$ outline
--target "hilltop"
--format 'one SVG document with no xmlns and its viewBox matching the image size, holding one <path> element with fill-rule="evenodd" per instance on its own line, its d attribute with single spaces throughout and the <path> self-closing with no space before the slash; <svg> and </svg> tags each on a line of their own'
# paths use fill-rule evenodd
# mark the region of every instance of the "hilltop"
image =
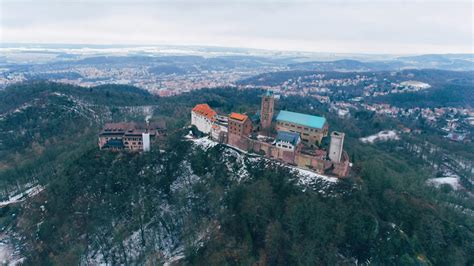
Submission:
<svg viewBox="0 0 474 266">
<path fill-rule="evenodd" d="M 359 141 L 360 137 L 377 133 L 383 127 L 389 129 L 402 122 L 381 116 L 364 114 L 343 119 L 328 112 L 325 106 L 315 99 L 293 96 L 282 98 L 277 104 L 282 108 L 323 114 L 337 130 L 347 132 L 346 147 L 354 167 L 355 177 L 337 181 L 295 169 L 215 143 L 206 138 L 186 139 L 191 108 L 198 103 L 206 102 L 219 112 L 228 113 L 234 110 L 250 114 L 259 109 L 261 90 L 206 89 L 167 98 L 159 98 L 132 87 L 114 86 L 87 88 L 43 82 L 12 87 L 1 92 L 2 130 L 1 140 L 9 150 L 1 157 L 4 167 L 0 172 L 5 200 L 36 185 L 43 190 L 1 207 L 0 224 L 4 229 L 2 238 L 26 264 L 70 264 L 87 263 L 136 264 L 173 262 L 181 264 L 219 265 L 224 264 L 352 264 L 356 263 L 460 265 L 473 264 L 474 221 L 470 212 L 474 207 L 466 188 L 454 191 L 448 187 L 435 188 L 425 184 L 433 175 L 431 162 L 435 162 L 427 147 L 417 148 L 429 135 L 401 135 L 399 140 L 369 144 Z M 151 113 L 152 118 L 166 121 L 169 131 L 168 138 L 151 149 L 150 153 L 137 153 L 98 151 L 97 134 L 103 123 L 111 121 L 141 121 Z M 452 156 L 464 156 L 461 149 Z M 11 163 L 27 159 L 28 164 Z"/>
</svg>

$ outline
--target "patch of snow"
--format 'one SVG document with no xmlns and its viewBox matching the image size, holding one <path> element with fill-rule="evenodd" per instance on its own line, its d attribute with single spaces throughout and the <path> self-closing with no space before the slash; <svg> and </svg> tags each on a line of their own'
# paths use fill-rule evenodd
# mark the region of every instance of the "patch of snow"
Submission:
<svg viewBox="0 0 474 266">
<path fill-rule="evenodd" d="M 18 248 L 19 247 L 15 247 L 11 240 L 11 236 L 10 238 L 4 231 L 0 235 L 0 263 L 3 265 L 22 265 L 23 262 L 25 258 L 22 257 Z"/>
<path fill-rule="evenodd" d="M 309 170 L 296 167 L 267 158 L 261 156 L 256 154 L 251 154 L 247 152 L 234 147 L 229 147 L 235 154 L 239 155 L 239 153 L 248 155 L 246 157 L 249 162 L 256 163 L 260 162 L 261 160 L 287 168 L 291 169 L 292 173 L 297 175 L 298 179 L 297 184 L 304 186 L 311 186 L 316 183 L 323 182 L 327 182 L 334 183 L 338 181 L 338 178 L 334 177 L 330 177 L 325 175 L 319 174 Z M 248 172 L 244 174 L 247 170 L 245 165 L 239 169 L 239 174 L 243 174 L 242 178 L 248 176 Z"/>
<path fill-rule="evenodd" d="M 245 159 L 249 157 L 245 156 L 246 153 L 241 153 L 239 149 L 239 151 L 229 147 L 227 147 L 224 151 L 223 155 L 225 159 L 223 159 L 226 163 L 227 168 L 230 174 L 231 173 L 235 173 L 236 175 L 236 179 L 239 183 L 240 182 L 247 179 L 249 177 L 249 173 L 247 167 L 247 165 Z M 234 167 L 235 168 L 239 169 L 236 171 L 234 171 Z"/>
<path fill-rule="evenodd" d="M 200 177 L 194 174 L 192 170 L 190 162 L 187 160 L 185 160 L 181 162 L 179 169 L 180 173 L 178 177 L 174 181 L 171 185 L 170 188 L 173 193 L 179 190 L 186 190 L 192 187 L 193 184 L 197 183 L 200 179 Z"/>
<path fill-rule="evenodd" d="M 53 92 L 50 94 L 57 96 L 67 96 L 65 94 L 58 92 Z"/>
<path fill-rule="evenodd" d="M 194 137 L 191 130 L 190 130 L 186 136 L 183 137 L 186 139 L 194 139 Z"/>
<path fill-rule="evenodd" d="M 24 201 L 25 200 L 36 195 L 45 189 L 44 188 L 44 187 L 40 185 L 37 185 L 23 192 L 22 192 L 10 197 L 8 200 L 0 202 L 0 207 L 3 207 L 12 204 Z"/>
<path fill-rule="evenodd" d="M 427 184 L 431 185 L 438 188 L 439 187 L 444 184 L 448 184 L 449 185 L 455 190 L 461 189 L 463 187 L 462 186 L 459 181 L 459 177 L 457 176 L 452 176 L 450 177 L 432 178 L 427 180 Z"/>
<path fill-rule="evenodd" d="M 401 82 L 400 85 L 410 87 L 417 89 L 427 89 L 431 87 L 431 85 L 423 82 L 410 80 L 410 81 Z"/>
<path fill-rule="evenodd" d="M 180 254 L 180 255 L 173 256 L 168 259 L 163 265 L 165 266 L 169 266 L 173 264 L 173 263 L 178 261 L 184 258 L 185 256 Z"/>
<path fill-rule="evenodd" d="M 208 150 L 208 149 L 213 147 L 217 145 L 218 143 L 210 139 L 208 138 L 210 137 L 202 137 L 204 138 L 195 139 L 191 139 L 194 143 L 196 145 L 204 149 L 204 150 Z"/>
<path fill-rule="evenodd" d="M 324 175 L 305 169 L 300 168 L 293 166 L 267 158 L 263 157 L 260 155 L 251 153 L 229 145 L 225 145 L 226 147 L 223 153 L 223 159 L 226 163 L 228 169 L 230 173 L 235 173 L 238 183 L 250 177 L 247 167 L 247 163 L 257 163 L 263 160 L 269 164 L 273 164 L 290 169 L 292 173 L 298 177 L 297 184 L 304 187 L 317 187 L 321 188 L 326 187 L 337 182 L 338 178 Z M 211 140 L 207 137 L 196 139 L 191 139 L 196 145 L 202 147 L 206 150 L 218 144 L 217 142 Z M 324 193 L 325 191 L 321 190 L 318 192 Z"/>
<path fill-rule="evenodd" d="M 272 141 L 275 139 L 273 138 L 268 136 L 262 135 L 258 134 L 260 135 L 257 135 L 257 139 L 261 141 L 268 141 L 268 140 Z"/>
<path fill-rule="evenodd" d="M 366 143 L 373 143 L 377 141 L 384 141 L 395 140 L 399 140 L 400 138 L 397 132 L 393 130 L 383 130 L 385 131 L 381 131 L 373 135 L 361 138 L 360 139 L 361 142 Z"/>
<path fill-rule="evenodd" d="M 0 243 L 0 263 L 2 263 L 2 265 L 6 265 L 12 258 L 13 251 L 11 247 L 5 243 L 1 242 Z"/>
<path fill-rule="evenodd" d="M 315 180 L 322 180 L 334 183 L 338 181 L 338 178 L 334 177 L 331 177 L 316 173 L 309 170 L 307 170 L 295 167 L 289 167 L 293 169 L 292 171 L 298 175 L 299 179 L 298 178 L 298 183 L 302 185 L 307 185 L 315 182 Z"/>
</svg>

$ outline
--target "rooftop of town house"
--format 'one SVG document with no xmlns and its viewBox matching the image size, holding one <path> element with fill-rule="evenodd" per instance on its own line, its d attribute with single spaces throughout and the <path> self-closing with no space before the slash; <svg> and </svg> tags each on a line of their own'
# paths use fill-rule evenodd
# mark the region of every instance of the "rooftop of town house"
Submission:
<svg viewBox="0 0 474 266">
<path fill-rule="evenodd" d="M 296 145 L 298 142 L 300 138 L 300 135 L 297 133 L 285 131 L 278 131 L 278 133 L 276 139 L 277 142 L 281 141 L 289 143 L 293 145 Z"/>
<path fill-rule="evenodd" d="M 327 120 L 323 117 L 293 112 L 283 110 L 279 112 L 279 113 L 276 120 L 279 121 L 283 121 L 301 125 L 304 126 L 321 129 L 323 128 Z"/>
<path fill-rule="evenodd" d="M 249 118 L 248 117 L 248 116 L 244 114 L 236 113 L 232 112 L 229 117 L 229 118 L 240 121 L 244 121 Z"/>
<path fill-rule="evenodd" d="M 215 115 L 217 115 L 217 113 L 207 104 L 197 104 L 192 110 L 192 111 L 207 117 L 208 119 L 213 120 Z"/>
</svg>

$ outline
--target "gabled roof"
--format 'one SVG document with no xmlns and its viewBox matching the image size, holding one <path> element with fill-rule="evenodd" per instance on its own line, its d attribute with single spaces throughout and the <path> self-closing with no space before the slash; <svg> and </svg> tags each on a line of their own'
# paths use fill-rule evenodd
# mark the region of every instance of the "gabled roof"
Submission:
<svg viewBox="0 0 474 266">
<path fill-rule="evenodd" d="M 235 120 L 242 121 L 242 122 L 248 119 L 248 116 L 244 114 L 236 113 L 232 112 L 230 116 L 228 117 Z"/>
<path fill-rule="evenodd" d="M 322 129 L 326 123 L 326 119 L 323 117 L 316 116 L 299 113 L 287 111 L 281 110 L 283 111 L 280 111 L 277 117 L 277 121 L 284 121 L 297 124 L 308 127 Z"/>
<path fill-rule="evenodd" d="M 206 117 L 211 120 L 214 120 L 214 116 L 218 114 L 207 104 L 198 104 L 191 110 L 194 112 Z"/>
<path fill-rule="evenodd" d="M 295 146 L 299 141 L 300 137 L 299 133 L 290 132 L 286 131 L 278 131 L 276 142 L 277 142 L 281 141 L 290 143 Z"/>
</svg>

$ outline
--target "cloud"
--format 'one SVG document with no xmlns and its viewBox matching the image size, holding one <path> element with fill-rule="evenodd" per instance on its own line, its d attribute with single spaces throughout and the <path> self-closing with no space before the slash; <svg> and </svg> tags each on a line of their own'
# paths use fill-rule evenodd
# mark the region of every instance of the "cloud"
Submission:
<svg viewBox="0 0 474 266">
<path fill-rule="evenodd" d="M 410 2 L 402 1 L 284 1 L 237 1 L 233 0 L 224 2 L 195 0 L 161 1 L 129 1 L 51 0 L 47 1 L 3 0 L 0 4 L 1 42 L 52 43 L 127 44 L 165 44 L 212 45 L 240 47 L 330 52 L 395 53 L 423 53 L 472 52 L 473 42 L 472 3 L 463 1 L 451 3 L 447 2 L 421 1 Z"/>
</svg>

